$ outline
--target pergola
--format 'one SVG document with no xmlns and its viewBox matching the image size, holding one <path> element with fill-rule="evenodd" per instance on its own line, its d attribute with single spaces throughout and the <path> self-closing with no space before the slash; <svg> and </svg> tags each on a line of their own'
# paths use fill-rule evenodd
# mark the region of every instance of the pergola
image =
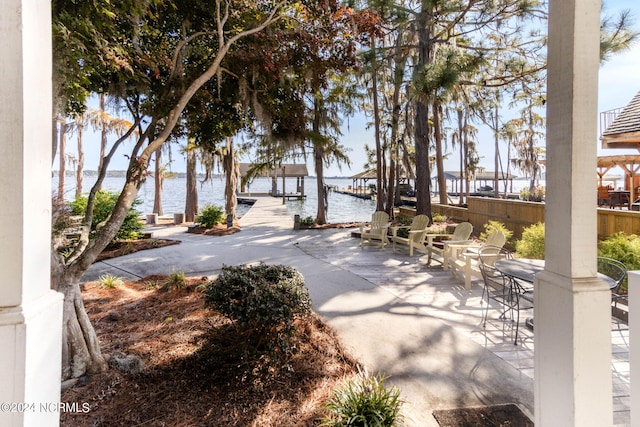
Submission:
<svg viewBox="0 0 640 427">
<path fill-rule="evenodd" d="M 352 186 L 353 192 L 357 194 L 362 193 L 362 194 L 366 193 L 366 185 L 369 180 L 377 180 L 377 173 L 375 169 L 371 169 L 366 171 L 361 172 L 350 177 L 353 182 Z M 401 168 L 399 175 L 396 179 L 398 184 L 404 184 L 408 183 L 411 178 L 407 177 L 405 171 L 404 173 L 404 168 Z"/>
<path fill-rule="evenodd" d="M 495 181 L 495 172 L 490 171 L 478 170 L 474 175 L 471 180 L 474 184 L 474 191 L 477 191 L 477 185 L 479 182 L 482 186 L 486 186 L 489 184 L 493 185 Z M 453 193 L 458 192 L 458 185 L 460 182 L 460 192 L 462 192 L 462 183 L 464 182 L 465 178 L 460 171 L 444 171 L 445 179 L 451 182 L 451 186 Z M 515 175 L 502 172 L 498 174 L 500 182 L 508 181 L 509 187 L 511 190 L 513 186 L 513 179 L 518 178 Z M 436 180 L 434 188 L 437 190 L 437 177 L 432 177 Z"/>
<path fill-rule="evenodd" d="M 640 170 L 640 155 L 632 154 L 628 155 L 601 156 L 597 158 L 597 173 L 600 186 L 605 176 L 612 168 L 619 167 L 623 169 L 625 173 L 625 189 L 630 190 L 630 199 L 631 201 L 635 200 L 638 194 L 637 188 L 640 183 L 640 176 L 636 177 L 636 176 Z"/>
<path fill-rule="evenodd" d="M 253 176 L 272 177 L 272 195 L 276 195 L 278 193 L 277 186 L 277 178 L 297 178 L 296 192 L 299 193 L 300 197 L 304 197 L 304 179 L 308 174 L 308 170 L 306 164 L 282 164 L 280 166 L 268 169 L 264 169 Z M 242 185 L 241 191 L 244 192 L 245 179 L 255 165 L 250 163 L 240 163 L 239 167 Z M 282 193 L 284 194 L 285 190 L 283 180 L 283 188 Z"/>
</svg>

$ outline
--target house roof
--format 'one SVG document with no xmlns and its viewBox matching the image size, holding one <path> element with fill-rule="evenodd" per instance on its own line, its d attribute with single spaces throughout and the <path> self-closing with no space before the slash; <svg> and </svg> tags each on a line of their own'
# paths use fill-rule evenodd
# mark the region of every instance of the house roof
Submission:
<svg viewBox="0 0 640 427">
<path fill-rule="evenodd" d="M 622 109 L 619 113 L 615 114 L 615 117 L 609 126 L 602 132 L 601 139 L 603 148 L 640 148 L 640 91 L 632 99 L 627 106 Z"/>
<path fill-rule="evenodd" d="M 306 164 L 282 164 L 281 167 L 273 168 L 268 170 L 264 170 L 256 176 L 271 177 L 275 176 L 278 177 L 282 177 L 284 172 L 285 177 L 303 177 L 308 176 L 308 170 Z M 241 177 L 245 177 L 251 168 L 255 164 L 247 163 L 240 163 L 240 173 Z"/>
</svg>

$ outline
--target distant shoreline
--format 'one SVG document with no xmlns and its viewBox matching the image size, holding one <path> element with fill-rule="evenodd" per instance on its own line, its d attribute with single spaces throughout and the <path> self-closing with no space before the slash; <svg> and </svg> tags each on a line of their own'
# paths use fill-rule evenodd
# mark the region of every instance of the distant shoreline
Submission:
<svg viewBox="0 0 640 427">
<path fill-rule="evenodd" d="M 126 177 L 127 170 L 112 170 L 106 172 L 106 177 L 115 178 L 122 178 Z M 186 172 L 167 172 L 165 178 L 165 179 L 182 178 L 186 178 Z M 94 170 L 83 170 L 83 177 L 96 177 L 99 173 Z M 350 176 L 325 176 L 324 179 L 352 179 Z M 71 170 L 66 170 L 65 177 L 75 177 L 75 171 Z M 52 171 L 52 176 L 57 177 L 59 173 L 58 169 Z M 224 175 L 218 174 L 213 174 L 212 177 L 217 178 L 225 177 Z M 198 173 L 197 178 L 204 178 L 206 174 L 202 173 Z M 316 179 L 316 176 L 310 175 L 305 178 Z"/>
</svg>

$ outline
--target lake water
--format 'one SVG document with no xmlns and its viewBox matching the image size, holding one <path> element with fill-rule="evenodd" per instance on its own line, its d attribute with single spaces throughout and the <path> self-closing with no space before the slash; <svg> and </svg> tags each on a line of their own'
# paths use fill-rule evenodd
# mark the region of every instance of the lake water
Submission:
<svg viewBox="0 0 640 427">
<path fill-rule="evenodd" d="M 376 206 L 374 201 L 361 199 L 351 196 L 332 192 L 328 192 L 328 200 L 327 221 L 331 223 L 369 221 Z M 163 208 L 165 215 L 184 212 L 186 181 L 185 177 L 165 179 L 162 200 Z M 304 189 L 307 197 L 303 200 L 289 200 L 285 202 L 292 217 L 297 213 L 301 218 L 316 217 L 317 211 L 317 200 L 316 179 L 308 176 L 304 181 Z M 198 184 L 198 201 L 201 208 L 208 203 L 224 207 L 224 179 L 215 177 L 212 181 Z M 154 193 L 154 181 L 150 179 L 143 184 L 137 196 L 143 203 L 136 208 L 142 214 L 151 213 L 153 209 Z M 245 189 L 249 193 L 268 193 L 271 189 L 271 178 L 257 178 Z M 105 178 L 103 189 L 111 191 L 120 192 L 124 182 L 124 178 Z M 345 188 L 354 182 L 349 178 L 327 178 L 324 184 Z M 72 199 L 75 191 L 75 179 L 68 176 L 65 180 L 65 198 Z M 285 182 L 285 192 L 289 193 L 294 191 L 296 187 L 296 179 L 288 178 Z M 88 192 L 96 179 L 89 177 L 84 177 L 83 190 Z M 242 216 L 251 206 L 239 204 L 237 208 L 237 215 Z M 57 187 L 57 177 L 53 177 L 52 188 L 54 192 Z M 278 189 L 282 190 L 282 179 L 278 178 Z M 246 198 L 251 197 L 241 195 Z"/>
<path fill-rule="evenodd" d="M 329 191 L 328 199 L 327 222 L 332 223 L 369 221 L 376 206 L 375 201 L 362 199 L 351 196 Z M 171 178 L 164 181 L 164 189 L 162 198 L 165 215 L 184 212 L 186 182 L 186 178 Z M 297 214 L 302 218 L 311 217 L 315 218 L 317 213 L 317 202 L 316 177 L 307 177 L 304 181 L 305 199 L 286 201 L 287 208 L 292 217 Z M 224 179 L 220 177 L 214 177 L 211 181 L 198 184 L 198 199 L 200 208 L 209 203 L 224 207 Z M 154 196 L 154 184 L 152 179 L 148 179 L 138 192 L 138 197 L 143 203 L 136 208 L 142 214 L 152 213 Z M 271 189 L 271 178 L 256 178 L 245 190 L 249 193 L 268 193 Z M 117 192 L 121 191 L 124 178 L 105 178 L 103 188 L 107 190 Z M 346 188 L 354 183 L 351 178 L 326 178 L 324 184 L 341 188 Z M 67 177 L 65 181 L 65 194 L 67 199 L 72 199 L 75 191 L 75 178 Z M 529 180 L 514 180 L 512 190 L 517 193 L 523 188 L 528 188 Z M 288 178 L 285 182 L 285 193 L 292 193 L 296 188 L 296 178 Z M 87 192 L 96 180 L 91 177 L 84 177 L 83 189 Z M 239 204 L 237 208 L 237 215 L 241 217 L 251 206 Z M 53 177 L 52 182 L 52 192 L 57 188 L 57 177 Z M 278 189 L 282 190 L 282 179 L 278 178 Z"/>
</svg>

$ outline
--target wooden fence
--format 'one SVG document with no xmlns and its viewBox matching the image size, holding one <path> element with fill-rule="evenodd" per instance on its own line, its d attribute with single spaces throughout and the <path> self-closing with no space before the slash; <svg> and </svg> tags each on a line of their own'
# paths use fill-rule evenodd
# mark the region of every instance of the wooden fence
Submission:
<svg viewBox="0 0 640 427">
<path fill-rule="evenodd" d="M 498 221 L 514 232 L 514 238 L 519 239 L 524 228 L 539 222 L 544 222 L 544 203 L 531 202 L 509 199 L 501 199 L 485 197 L 468 197 L 468 207 L 462 207 L 436 204 L 432 204 L 432 213 L 446 216 L 458 222 L 465 221 L 471 222 L 474 227 L 474 234 L 479 234 L 483 229 L 484 225 L 490 220 Z M 602 239 L 621 231 L 627 234 L 640 234 L 640 212 L 634 211 L 596 208 L 598 213 L 597 221 L 598 231 L 598 238 Z M 411 216 L 415 214 L 415 208 L 403 208 L 399 209 L 401 214 Z"/>
</svg>

